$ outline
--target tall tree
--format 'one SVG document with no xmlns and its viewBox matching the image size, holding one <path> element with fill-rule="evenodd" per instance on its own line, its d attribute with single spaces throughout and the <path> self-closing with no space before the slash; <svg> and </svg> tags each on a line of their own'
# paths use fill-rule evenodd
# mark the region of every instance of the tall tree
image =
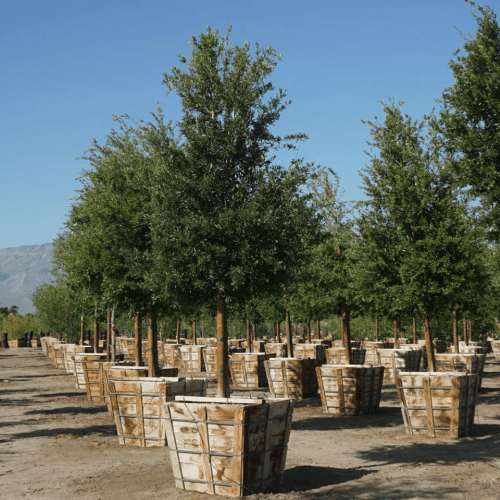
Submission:
<svg viewBox="0 0 500 500">
<path fill-rule="evenodd" d="M 153 189 L 156 203 L 153 231 L 154 244 L 162 250 L 156 254 L 158 269 L 170 278 L 164 292 L 174 295 L 185 303 L 209 304 L 217 301 L 218 323 L 218 338 L 222 339 L 225 300 L 244 303 L 251 299 L 253 291 L 264 294 L 282 288 L 305 255 L 307 242 L 314 240 L 318 232 L 314 209 L 307 204 L 309 197 L 301 192 L 312 167 L 295 159 L 288 168 L 276 164 L 273 150 L 296 148 L 293 142 L 306 139 L 306 134 L 295 134 L 282 137 L 272 134 L 272 128 L 290 102 L 282 89 L 267 100 L 267 94 L 275 89 L 267 79 L 277 65 L 279 57 L 274 49 L 256 47 L 255 55 L 251 54 L 249 42 L 240 47 L 229 44 L 230 28 L 224 37 L 209 28 L 207 32 L 191 39 L 192 52 L 189 58 L 179 56 L 184 69 L 173 67 L 170 73 L 164 75 L 164 82 L 170 92 L 175 91 L 181 100 L 183 114 L 178 126 L 184 140 L 177 149 L 172 163 L 158 163 L 157 181 Z M 218 394 L 228 396 L 227 372 L 219 377 Z M 222 340 L 217 345 L 221 357 L 227 358 L 227 344 Z"/>
<path fill-rule="evenodd" d="M 464 1 L 477 8 L 480 14 L 472 13 L 477 22 L 477 29 L 474 37 L 467 37 L 462 50 L 457 50 L 453 55 L 457 57 L 449 63 L 455 82 L 452 86 L 445 89 L 439 102 L 442 106 L 438 120 L 434 120 L 434 125 L 442 134 L 448 153 L 453 160 L 450 164 L 461 187 L 466 188 L 472 196 L 479 197 L 484 211 L 485 221 L 491 230 L 490 236 L 496 241 L 500 241 L 500 32 L 496 15 L 489 6 L 478 6 L 470 0 Z"/>
<path fill-rule="evenodd" d="M 417 121 L 401 112 L 401 104 L 383 104 L 385 117 L 383 125 L 369 121 L 375 151 L 370 154 L 371 162 L 364 172 L 363 181 L 368 200 L 359 223 L 360 243 L 357 252 L 356 280 L 360 298 L 375 308 L 386 304 L 387 312 L 393 315 L 421 316 L 428 331 L 426 342 L 431 340 L 429 318 L 445 310 L 450 310 L 464 298 L 465 292 L 477 283 L 475 273 L 482 251 L 475 225 L 458 191 L 449 180 L 439 140 L 432 131 L 426 134 L 427 120 Z"/>
</svg>

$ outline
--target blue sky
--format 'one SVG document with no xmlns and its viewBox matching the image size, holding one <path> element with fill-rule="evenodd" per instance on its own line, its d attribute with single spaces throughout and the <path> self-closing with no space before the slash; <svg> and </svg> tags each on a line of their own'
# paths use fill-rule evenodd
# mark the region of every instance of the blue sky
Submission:
<svg viewBox="0 0 500 500">
<path fill-rule="evenodd" d="M 292 104 L 283 114 L 276 131 L 281 133 L 304 132 L 311 138 L 300 146 L 299 156 L 338 171 L 346 200 L 363 199 L 358 172 L 369 161 L 364 152 L 370 129 L 360 121 L 382 116 L 379 100 L 395 99 L 405 101 L 404 110 L 416 119 L 430 111 L 443 89 L 453 82 L 448 64 L 454 50 L 463 46 L 463 39 L 455 27 L 465 34 L 473 34 L 477 24 L 464 0 L 358 0 L 346 1 L 250 0 L 148 0 L 54 1 L 0 0 L 0 248 L 51 242 L 62 229 L 79 183 L 75 179 L 88 163 L 78 159 L 95 139 L 102 143 L 114 124 L 112 116 L 126 113 L 136 119 L 147 119 L 159 100 L 168 119 L 178 120 L 180 107 L 175 93 L 165 97 L 166 87 L 162 84 L 163 74 L 178 63 L 177 54 L 190 55 L 189 38 L 207 30 L 207 25 L 224 33 L 231 23 L 235 45 L 245 41 L 275 48 L 284 58 L 270 78 L 277 88 L 285 88 Z M 498 0 L 488 3 L 498 13 Z"/>
</svg>

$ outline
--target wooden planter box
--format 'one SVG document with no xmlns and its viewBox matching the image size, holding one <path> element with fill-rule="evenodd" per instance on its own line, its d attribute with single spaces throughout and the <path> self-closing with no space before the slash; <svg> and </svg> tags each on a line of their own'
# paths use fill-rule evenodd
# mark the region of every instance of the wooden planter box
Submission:
<svg viewBox="0 0 500 500">
<path fill-rule="evenodd" d="M 180 348 L 183 344 L 172 343 L 174 344 L 162 344 L 164 359 L 164 365 L 171 367 L 175 367 L 181 369 L 183 368 L 182 357 L 181 358 Z"/>
<path fill-rule="evenodd" d="M 214 347 L 207 347 L 202 351 L 203 353 L 204 362 L 207 375 L 207 378 L 214 379 L 216 378 L 216 355 L 217 349 Z"/>
<path fill-rule="evenodd" d="M 135 338 L 126 338 L 124 340 L 127 356 L 133 359 L 135 358 L 135 354 L 136 344 Z"/>
<path fill-rule="evenodd" d="M 105 362 L 106 358 L 106 354 L 92 353 L 75 353 L 74 356 L 74 379 L 76 388 L 86 390 L 86 386 L 84 373 L 83 368 L 83 363 L 86 361 L 98 361 Z"/>
<path fill-rule="evenodd" d="M 274 397 L 282 398 L 301 399 L 316 396 L 318 389 L 317 378 L 315 368 L 320 365 L 319 360 L 315 359 L 304 358 L 300 359 L 296 358 L 274 358 L 265 361 L 265 367 L 270 390 Z"/>
<path fill-rule="evenodd" d="M 265 352 L 268 357 L 270 356 L 279 357 L 287 357 L 287 344 L 285 343 L 266 343 L 264 347 L 265 348 Z"/>
<path fill-rule="evenodd" d="M 404 421 L 406 432 L 413 435 L 424 435 L 430 437 L 460 438 L 471 434 L 474 418 L 476 395 L 477 375 L 463 372 L 439 372 L 421 373 L 399 372 L 396 378 L 396 384 Z"/>
<path fill-rule="evenodd" d="M 336 415 L 355 415 L 372 413 L 378 409 L 380 402 L 384 370 L 384 366 L 375 366 L 344 364 L 332 365 L 328 364 L 316 368 L 320 395 L 324 412 Z"/>
<path fill-rule="evenodd" d="M 434 339 L 434 344 L 435 352 L 438 354 L 446 353 L 446 349 L 447 349 L 445 340 L 440 339 Z M 423 339 L 418 339 L 417 342 L 420 345 L 424 346 L 425 349 L 425 340 Z"/>
<path fill-rule="evenodd" d="M 378 349 L 377 352 L 378 361 L 377 365 L 381 365 L 385 367 L 384 383 L 395 383 L 395 377 L 398 371 L 413 372 L 418 372 L 420 369 L 421 357 L 422 353 L 419 349 L 414 351 L 405 349 Z"/>
<path fill-rule="evenodd" d="M 205 346 L 193 345 L 184 345 L 179 348 L 182 361 L 182 366 L 181 371 L 188 373 L 197 373 L 205 371 L 205 366 L 203 357 L 202 350 L 206 348 Z"/>
<path fill-rule="evenodd" d="M 103 383 L 105 401 L 111 416 L 112 416 L 112 412 L 111 403 L 109 397 L 109 391 L 107 382 L 108 378 L 116 379 L 139 378 L 145 378 L 149 376 L 148 368 L 143 366 L 135 366 L 127 363 L 109 366 L 111 363 L 102 362 L 104 363 L 100 363 L 101 372 L 101 376 Z M 160 367 L 160 377 L 178 377 L 178 368 Z"/>
<path fill-rule="evenodd" d="M 263 341 L 252 341 L 251 352 L 254 353 L 265 353 L 265 344 L 267 344 Z M 246 350 L 247 346 L 247 343 L 248 342 L 244 341 L 241 343 L 241 347 L 245 348 Z"/>
<path fill-rule="evenodd" d="M 242 497 L 282 484 L 293 411 L 293 400 L 278 400 L 177 397 L 174 402 L 170 402 L 165 405 L 166 410 L 165 424 L 173 471 L 176 485 L 178 489 L 211 494 Z"/>
<path fill-rule="evenodd" d="M 19 338 L 21 339 L 17 339 L 9 340 L 8 342 L 9 348 L 20 348 L 24 347 L 24 338 Z"/>
<path fill-rule="evenodd" d="M 300 359 L 317 359 L 322 364 L 325 360 L 325 354 L 326 346 L 322 344 L 314 344 L 298 344 L 294 345 L 293 353 L 295 358 Z"/>
<path fill-rule="evenodd" d="M 241 345 L 243 342 L 243 341 L 239 339 L 228 339 L 228 347 L 231 348 L 239 348 L 243 346 Z"/>
<path fill-rule="evenodd" d="M 177 396 L 182 395 L 194 395 L 198 397 L 205 396 L 208 382 L 204 379 L 191 379 L 162 377 L 154 378 L 147 377 L 135 379 L 129 378 L 119 379 L 107 378 L 108 394 L 120 444 L 143 447 L 162 446 L 167 445 L 164 427 L 164 414 L 163 405 Z"/>
<path fill-rule="evenodd" d="M 331 348 L 325 350 L 326 362 L 328 365 L 337 364 L 349 364 L 347 357 L 345 348 Z M 366 349 L 358 348 L 352 348 L 352 355 L 353 359 L 351 364 L 356 365 L 361 365 L 365 364 Z"/>
<path fill-rule="evenodd" d="M 70 344 L 58 343 L 53 346 L 53 364 L 56 368 L 65 369 L 64 358 L 64 351 L 67 347 Z"/>
<path fill-rule="evenodd" d="M 478 355 L 474 354 L 436 354 L 436 371 L 439 372 L 445 371 L 450 372 L 452 371 L 457 372 L 466 372 L 478 375 L 477 382 L 477 391 L 481 389 L 482 378 L 486 356 L 482 354 Z"/>
<path fill-rule="evenodd" d="M 240 353 L 229 356 L 229 366 L 234 389 L 239 390 L 256 390 L 263 387 L 267 387 L 268 384 L 264 362 L 267 358 L 266 353 Z"/>
<path fill-rule="evenodd" d="M 425 345 L 419 344 L 408 344 L 400 346 L 400 349 L 405 350 L 417 351 L 421 351 L 420 370 L 425 370 L 428 368 L 427 363 L 427 358 L 426 354 Z M 420 371 L 418 370 L 406 370 L 409 371 Z"/>
<path fill-rule="evenodd" d="M 311 343 L 316 344 L 320 344 L 325 346 L 325 348 L 329 348 L 332 347 L 333 341 L 334 340 L 322 339 L 311 339 Z"/>
<path fill-rule="evenodd" d="M 74 355 L 78 353 L 90 353 L 94 351 L 92 346 L 84 346 L 73 344 L 69 344 L 63 351 L 63 356 L 64 368 L 68 374 L 74 375 L 75 364 L 74 363 Z"/>
</svg>

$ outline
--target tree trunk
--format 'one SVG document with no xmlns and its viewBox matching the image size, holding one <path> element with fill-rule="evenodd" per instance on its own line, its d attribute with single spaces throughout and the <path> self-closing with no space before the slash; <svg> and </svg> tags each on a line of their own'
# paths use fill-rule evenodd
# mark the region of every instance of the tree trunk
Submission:
<svg viewBox="0 0 500 500">
<path fill-rule="evenodd" d="M 222 294 L 218 291 L 216 303 L 216 330 L 217 340 L 216 363 L 217 391 L 217 397 L 222 398 L 229 398 L 230 396 L 229 384 L 228 353 L 228 335 L 226 321 L 225 301 L 222 297 Z"/>
<path fill-rule="evenodd" d="M 434 346 L 432 334 L 431 332 L 429 316 L 423 316 L 424 335 L 427 354 L 428 365 L 430 373 L 436 371 Z"/>
<path fill-rule="evenodd" d="M 111 359 L 111 352 L 110 348 L 111 342 L 111 313 L 112 312 L 108 311 L 106 312 L 107 318 L 106 341 L 106 360 L 108 363 Z"/>
<path fill-rule="evenodd" d="M 110 354 L 111 362 L 115 363 L 116 359 L 116 331 L 115 316 L 114 309 L 111 314 L 111 341 Z"/>
<path fill-rule="evenodd" d="M 94 329 L 94 353 L 98 353 L 99 341 L 99 325 L 97 319 L 97 317 L 95 317 L 93 325 Z"/>
<path fill-rule="evenodd" d="M 471 318 L 469 318 L 468 321 L 468 327 L 469 339 L 469 343 L 472 342 L 472 327 Z"/>
<path fill-rule="evenodd" d="M 320 325 L 320 320 L 318 319 L 316 320 L 315 329 L 315 337 L 316 339 L 320 339 L 321 338 Z"/>
<path fill-rule="evenodd" d="M 417 344 L 416 324 L 416 319 L 414 316 L 413 318 L 412 324 L 413 328 L 413 344 Z"/>
<path fill-rule="evenodd" d="M 246 344 L 247 342 L 246 350 L 247 354 L 252 352 L 252 341 L 250 323 L 249 313 L 247 312 L 245 313 L 246 331 Z"/>
<path fill-rule="evenodd" d="M 307 325 L 306 323 L 307 335 L 308 343 L 312 343 L 311 332 L 311 325 L 308 317 L 307 319 Z"/>
<path fill-rule="evenodd" d="M 352 361 L 352 351 L 350 341 L 349 316 L 348 305 L 344 304 L 341 310 L 341 323 L 342 339 L 342 343 L 345 349 L 346 356 L 346 360 L 347 360 L 350 365 Z"/>
<path fill-rule="evenodd" d="M 176 326 L 176 343 L 179 344 L 180 344 L 180 319 L 177 319 Z"/>
<path fill-rule="evenodd" d="M 193 341 L 194 345 L 197 345 L 197 340 L 196 325 L 196 321 L 197 320 L 193 319 L 192 324 L 192 335 L 194 340 Z"/>
<path fill-rule="evenodd" d="M 468 343 L 467 326 L 467 322 L 465 318 L 463 318 L 463 333 L 464 343 L 467 347 L 469 345 Z"/>
<path fill-rule="evenodd" d="M 453 331 L 454 343 L 455 353 L 458 354 L 459 352 L 458 328 L 458 323 L 456 311 L 456 307 L 453 310 Z"/>
<path fill-rule="evenodd" d="M 280 322 L 278 322 L 277 325 L 277 331 L 278 337 L 277 335 L 278 343 L 279 343 L 283 342 L 282 341 L 281 335 Z"/>
<path fill-rule="evenodd" d="M 380 325 L 379 318 L 380 317 L 376 316 L 375 329 L 375 341 L 379 342 Z"/>
<path fill-rule="evenodd" d="M 292 335 L 292 331 L 291 324 L 290 315 L 287 309 L 285 311 L 286 330 L 287 344 L 288 358 L 293 358 L 294 356 L 293 342 Z"/>
<path fill-rule="evenodd" d="M 256 341 L 257 339 L 257 330 L 256 323 L 253 323 L 252 326 L 252 333 L 253 341 Z"/>
<path fill-rule="evenodd" d="M 135 366 L 143 366 L 142 355 L 142 335 L 140 323 L 140 316 L 135 314 L 134 324 L 134 328 L 135 348 L 134 352 L 135 362 Z"/>
<path fill-rule="evenodd" d="M 394 322 L 394 347 L 395 349 L 399 348 L 399 324 L 397 319 L 395 317 Z"/>
<path fill-rule="evenodd" d="M 84 345 L 85 326 L 84 316 L 81 316 L 81 330 L 80 345 Z"/>
<path fill-rule="evenodd" d="M 148 309 L 147 314 L 147 323 L 148 345 L 148 377 L 155 377 L 159 375 L 158 361 L 157 334 L 155 322 L 153 315 L 152 310 Z"/>
</svg>

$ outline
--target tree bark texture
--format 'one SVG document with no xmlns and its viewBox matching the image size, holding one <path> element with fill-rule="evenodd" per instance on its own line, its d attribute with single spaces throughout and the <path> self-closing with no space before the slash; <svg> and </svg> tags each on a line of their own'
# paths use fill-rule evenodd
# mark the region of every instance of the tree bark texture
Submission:
<svg viewBox="0 0 500 500">
<path fill-rule="evenodd" d="M 427 357 L 429 370 L 431 372 L 436 372 L 435 358 L 435 354 L 432 333 L 431 334 L 430 321 L 429 316 L 423 316 L 424 335 L 426 348 Z"/>
<path fill-rule="evenodd" d="M 293 344 L 292 333 L 290 314 L 288 310 L 285 310 L 286 328 L 287 345 L 288 355 L 289 358 L 293 358 L 294 356 Z"/>
<path fill-rule="evenodd" d="M 143 366 L 142 355 L 142 335 L 140 321 L 140 316 L 135 314 L 134 324 L 134 328 L 135 348 L 134 352 L 135 356 L 135 366 Z"/>
<path fill-rule="evenodd" d="M 458 354 L 459 352 L 458 328 L 458 323 L 456 309 L 453 309 L 453 333 L 454 343 L 455 353 Z"/>
<path fill-rule="evenodd" d="M 346 357 L 350 365 L 352 361 L 352 353 L 350 339 L 349 319 L 349 315 L 348 306 L 344 304 L 341 310 L 341 323 L 342 339 L 342 343 L 345 349 Z"/>
<path fill-rule="evenodd" d="M 108 363 L 111 359 L 111 352 L 110 348 L 111 340 L 111 311 L 107 311 L 106 314 L 107 319 L 106 340 L 106 360 Z"/>
<path fill-rule="evenodd" d="M 216 302 L 216 333 L 217 337 L 216 364 L 217 392 L 217 397 L 230 398 L 229 381 L 228 345 L 228 336 L 226 320 L 225 300 L 224 300 L 219 291 Z"/>
</svg>

